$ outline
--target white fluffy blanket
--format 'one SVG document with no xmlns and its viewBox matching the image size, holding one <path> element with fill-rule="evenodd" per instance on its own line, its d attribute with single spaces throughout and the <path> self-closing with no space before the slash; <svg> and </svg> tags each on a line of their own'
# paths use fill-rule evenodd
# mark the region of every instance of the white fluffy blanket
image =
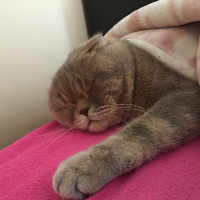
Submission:
<svg viewBox="0 0 200 200">
<path fill-rule="evenodd" d="M 104 37 L 114 37 L 128 39 L 133 43 L 157 58 L 168 66 L 176 70 L 186 77 L 200 82 L 200 0 L 161 0 L 150 4 L 135 11 L 116 24 Z"/>
</svg>

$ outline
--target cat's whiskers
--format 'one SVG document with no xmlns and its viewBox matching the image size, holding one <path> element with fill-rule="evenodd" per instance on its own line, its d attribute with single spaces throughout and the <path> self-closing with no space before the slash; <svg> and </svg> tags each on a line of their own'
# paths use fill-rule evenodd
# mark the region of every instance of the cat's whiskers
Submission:
<svg viewBox="0 0 200 200">
<path fill-rule="evenodd" d="M 138 111 L 147 112 L 145 110 L 136 108 L 132 108 L 122 107 L 118 107 L 117 110 L 134 110 Z"/>
<path fill-rule="evenodd" d="M 122 112 L 123 111 L 135 111 L 143 113 L 146 113 L 146 111 L 138 109 L 133 108 L 129 109 L 123 108 L 119 108 L 121 109 L 117 109 L 115 112 L 115 113 L 119 113 L 118 114 Z"/>
<path fill-rule="evenodd" d="M 131 105 L 142 108 L 141 106 L 135 104 L 129 103 L 131 104 L 121 103 L 116 105 Z"/>
<path fill-rule="evenodd" d="M 117 104 L 117 107 L 131 107 L 138 108 L 144 110 L 146 109 L 142 107 L 134 104 Z"/>
<path fill-rule="evenodd" d="M 45 134 L 39 135 L 35 135 L 35 137 L 47 136 L 50 135 L 60 133 L 66 129 L 60 129 L 59 131 L 55 132 L 53 132 Z"/>
<path fill-rule="evenodd" d="M 134 108 L 143 110 L 147 110 L 143 108 L 143 107 L 131 105 L 118 105 L 117 108 L 128 108 L 126 109 Z"/>
<path fill-rule="evenodd" d="M 70 131 L 76 128 L 72 127 L 70 128 L 66 131 L 61 134 L 61 135 L 56 138 L 45 147 L 48 147 L 57 140 Z M 73 132 L 70 134 L 71 135 Z M 68 134 L 68 136 L 69 136 L 69 135 Z"/>
<path fill-rule="evenodd" d="M 119 106 L 119 108 L 118 106 L 116 110 L 119 111 L 138 111 L 143 113 L 147 113 L 147 109 L 146 111 L 145 109 L 141 107 L 142 108 L 137 108 L 136 106 L 136 109 L 133 105 L 133 107 L 122 106 Z"/>
</svg>

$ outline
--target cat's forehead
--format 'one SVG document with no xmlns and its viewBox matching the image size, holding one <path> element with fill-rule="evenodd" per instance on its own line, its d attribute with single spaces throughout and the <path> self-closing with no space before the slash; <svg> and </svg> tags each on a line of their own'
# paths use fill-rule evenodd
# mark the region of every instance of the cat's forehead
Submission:
<svg viewBox="0 0 200 200">
<path fill-rule="evenodd" d="M 67 60 L 67 64 L 69 68 L 73 68 L 78 74 L 83 72 L 83 70 L 85 74 L 88 69 L 91 75 L 91 71 L 110 69 L 116 68 L 115 67 L 116 63 L 120 63 L 120 58 L 122 54 L 126 54 L 126 52 L 124 52 L 123 45 L 122 46 L 120 41 L 116 41 L 110 44 L 105 42 L 102 42 L 100 38 L 100 41 L 98 41 L 92 40 L 83 44 L 82 44 L 73 50 L 69 55 Z"/>
</svg>

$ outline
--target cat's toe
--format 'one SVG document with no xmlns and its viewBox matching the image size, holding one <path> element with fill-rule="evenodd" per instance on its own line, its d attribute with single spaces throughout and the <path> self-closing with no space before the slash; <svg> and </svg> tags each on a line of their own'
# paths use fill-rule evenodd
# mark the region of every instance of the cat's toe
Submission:
<svg viewBox="0 0 200 200">
<path fill-rule="evenodd" d="M 78 178 L 77 174 L 69 171 L 61 170 L 63 169 L 58 169 L 53 178 L 53 187 L 56 192 L 65 200 L 73 199 L 76 200 L 80 200 L 85 198 L 83 197 L 87 196 L 84 194 L 78 189 L 77 184 Z"/>
<path fill-rule="evenodd" d="M 58 168 L 53 178 L 53 187 L 56 192 L 62 197 L 68 199 L 73 199 L 78 200 L 83 199 L 89 195 L 99 190 L 99 187 L 98 180 L 95 173 L 90 173 L 95 170 L 91 168 L 91 161 L 87 159 L 84 156 L 77 160 L 78 155 L 75 156 L 63 162 Z"/>
<path fill-rule="evenodd" d="M 91 148 L 84 152 L 75 155 L 70 158 L 62 163 L 58 168 L 53 178 L 53 187 L 56 192 L 61 196 L 67 199 L 74 199 L 76 200 L 83 199 L 89 195 L 96 193 L 100 189 L 111 180 L 115 177 L 112 172 L 113 167 L 110 167 L 108 161 L 104 158 L 110 156 L 96 148 Z"/>
</svg>

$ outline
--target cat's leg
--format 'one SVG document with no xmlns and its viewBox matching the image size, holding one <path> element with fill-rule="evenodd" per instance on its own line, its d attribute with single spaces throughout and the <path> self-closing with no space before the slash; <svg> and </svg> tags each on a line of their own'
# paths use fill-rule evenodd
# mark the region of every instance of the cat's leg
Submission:
<svg viewBox="0 0 200 200">
<path fill-rule="evenodd" d="M 200 94 L 195 94 L 191 95 L 188 93 L 183 94 L 170 94 L 166 97 L 160 100 L 146 113 L 137 119 L 131 122 L 117 134 L 109 138 L 103 142 L 90 148 L 85 151 L 73 156 L 61 164 L 54 176 L 53 181 L 53 188 L 62 196 L 71 199 L 82 199 L 89 194 L 93 194 L 99 190 L 110 181 L 120 175 L 140 166 L 140 165 L 153 158 L 162 152 L 166 150 L 174 148 L 180 145 L 187 140 L 194 138 L 198 134 L 193 134 L 195 129 L 199 128 L 200 122 L 200 108 L 199 104 Z"/>
</svg>

